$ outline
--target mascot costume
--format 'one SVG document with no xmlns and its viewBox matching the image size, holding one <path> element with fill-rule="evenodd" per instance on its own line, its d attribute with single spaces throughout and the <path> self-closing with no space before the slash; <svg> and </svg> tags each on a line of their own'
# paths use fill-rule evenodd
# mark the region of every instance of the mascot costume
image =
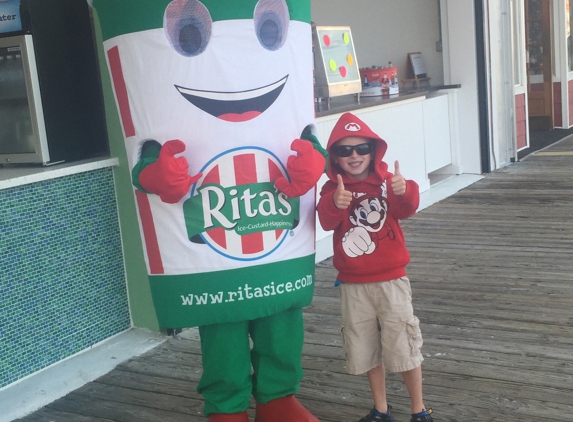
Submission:
<svg viewBox="0 0 573 422">
<path fill-rule="evenodd" d="M 326 168 L 325 152 L 313 135 L 314 125 L 310 0 L 92 0 L 99 19 L 134 188 L 152 296 L 161 328 L 199 327 L 204 372 L 197 388 L 205 400 L 205 412 L 210 422 L 249 422 L 247 412 L 252 394 L 256 401 L 256 422 L 318 422 L 294 397 L 302 376 L 301 359 L 303 336 L 302 308 L 311 303 L 314 287 L 315 185 Z"/>
</svg>

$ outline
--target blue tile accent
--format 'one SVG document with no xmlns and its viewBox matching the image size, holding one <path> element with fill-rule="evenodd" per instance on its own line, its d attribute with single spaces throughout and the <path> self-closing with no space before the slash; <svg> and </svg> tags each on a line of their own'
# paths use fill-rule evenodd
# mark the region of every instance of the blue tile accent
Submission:
<svg viewBox="0 0 573 422">
<path fill-rule="evenodd" d="M 130 322 L 122 251 L 112 169 L 105 168 L 0 191 L 0 388 L 72 355 L 129 328 Z"/>
</svg>

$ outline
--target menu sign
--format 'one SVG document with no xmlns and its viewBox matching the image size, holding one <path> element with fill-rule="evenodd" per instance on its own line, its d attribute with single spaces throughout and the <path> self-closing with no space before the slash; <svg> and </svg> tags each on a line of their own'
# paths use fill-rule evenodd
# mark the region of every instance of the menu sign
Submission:
<svg viewBox="0 0 573 422">
<path fill-rule="evenodd" d="M 327 79 L 329 84 L 338 83 L 345 83 L 352 81 L 360 80 L 359 70 L 357 65 L 355 52 L 351 34 L 349 27 L 334 27 L 316 26 L 318 45 L 322 54 L 322 59 Z"/>
<path fill-rule="evenodd" d="M 362 83 L 351 34 L 350 27 L 346 26 L 315 26 L 313 33 L 313 47 L 315 58 L 315 98 L 325 98 L 362 92 Z"/>
<path fill-rule="evenodd" d="M 20 11 L 20 6 L 21 0 L 0 0 L 0 33 L 6 33 L 10 32 L 21 31 L 22 27 Z"/>
</svg>

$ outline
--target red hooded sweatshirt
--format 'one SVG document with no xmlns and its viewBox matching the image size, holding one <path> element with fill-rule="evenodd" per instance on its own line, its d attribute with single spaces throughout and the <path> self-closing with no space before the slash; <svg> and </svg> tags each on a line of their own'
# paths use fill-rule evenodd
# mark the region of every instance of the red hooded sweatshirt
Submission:
<svg viewBox="0 0 573 422">
<path fill-rule="evenodd" d="M 345 113 L 339 119 L 332 131 L 327 146 L 330 158 L 327 174 L 329 179 L 322 188 L 317 209 L 320 223 L 324 230 L 333 230 L 334 255 L 333 260 L 334 266 L 339 272 L 337 279 L 347 283 L 366 283 L 392 280 L 406 275 L 405 268 L 410 259 L 399 220 L 407 218 L 415 213 L 419 204 L 419 188 L 416 182 L 407 179 L 406 194 L 399 196 L 394 194 L 391 185 L 393 174 L 388 171 L 388 165 L 382 160 L 387 150 L 387 143 L 376 134 L 362 121 L 351 113 Z M 375 141 L 375 150 L 371 159 L 373 169 L 365 180 L 350 179 L 333 160 L 332 145 L 346 136 L 356 136 Z M 345 189 L 353 193 L 353 201 L 347 209 L 339 209 L 334 205 L 333 195 L 338 185 L 336 175 L 341 173 Z"/>
</svg>

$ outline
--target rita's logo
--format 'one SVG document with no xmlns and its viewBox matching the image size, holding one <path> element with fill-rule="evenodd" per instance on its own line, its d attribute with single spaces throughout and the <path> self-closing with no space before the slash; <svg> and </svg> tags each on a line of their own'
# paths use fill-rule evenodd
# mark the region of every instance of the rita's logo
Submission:
<svg viewBox="0 0 573 422">
<path fill-rule="evenodd" d="M 285 168 L 278 158 L 268 150 L 256 147 L 244 147 L 230 150 L 212 159 L 202 170 L 203 176 L 192 189 L 191 196 L 184 204 L 184 213 L 188 236 L 191 241 L 205 243 L 218 253 L 229 258 L 239 260 L 256 260 L 268 255 L 278 248 L 299 220 L 299 199 L 288 197 L 274 188 L 273 181 L 280 176 L 287 177 Z"/>
<path fill-rule="evenodd" d="M 357 123 L 351 122 L 352 123 L 347 123 L 344 127 L 345 130 L 351 132 L 358 132 L 361 130 L 361 126 Z"/>
</svg>

